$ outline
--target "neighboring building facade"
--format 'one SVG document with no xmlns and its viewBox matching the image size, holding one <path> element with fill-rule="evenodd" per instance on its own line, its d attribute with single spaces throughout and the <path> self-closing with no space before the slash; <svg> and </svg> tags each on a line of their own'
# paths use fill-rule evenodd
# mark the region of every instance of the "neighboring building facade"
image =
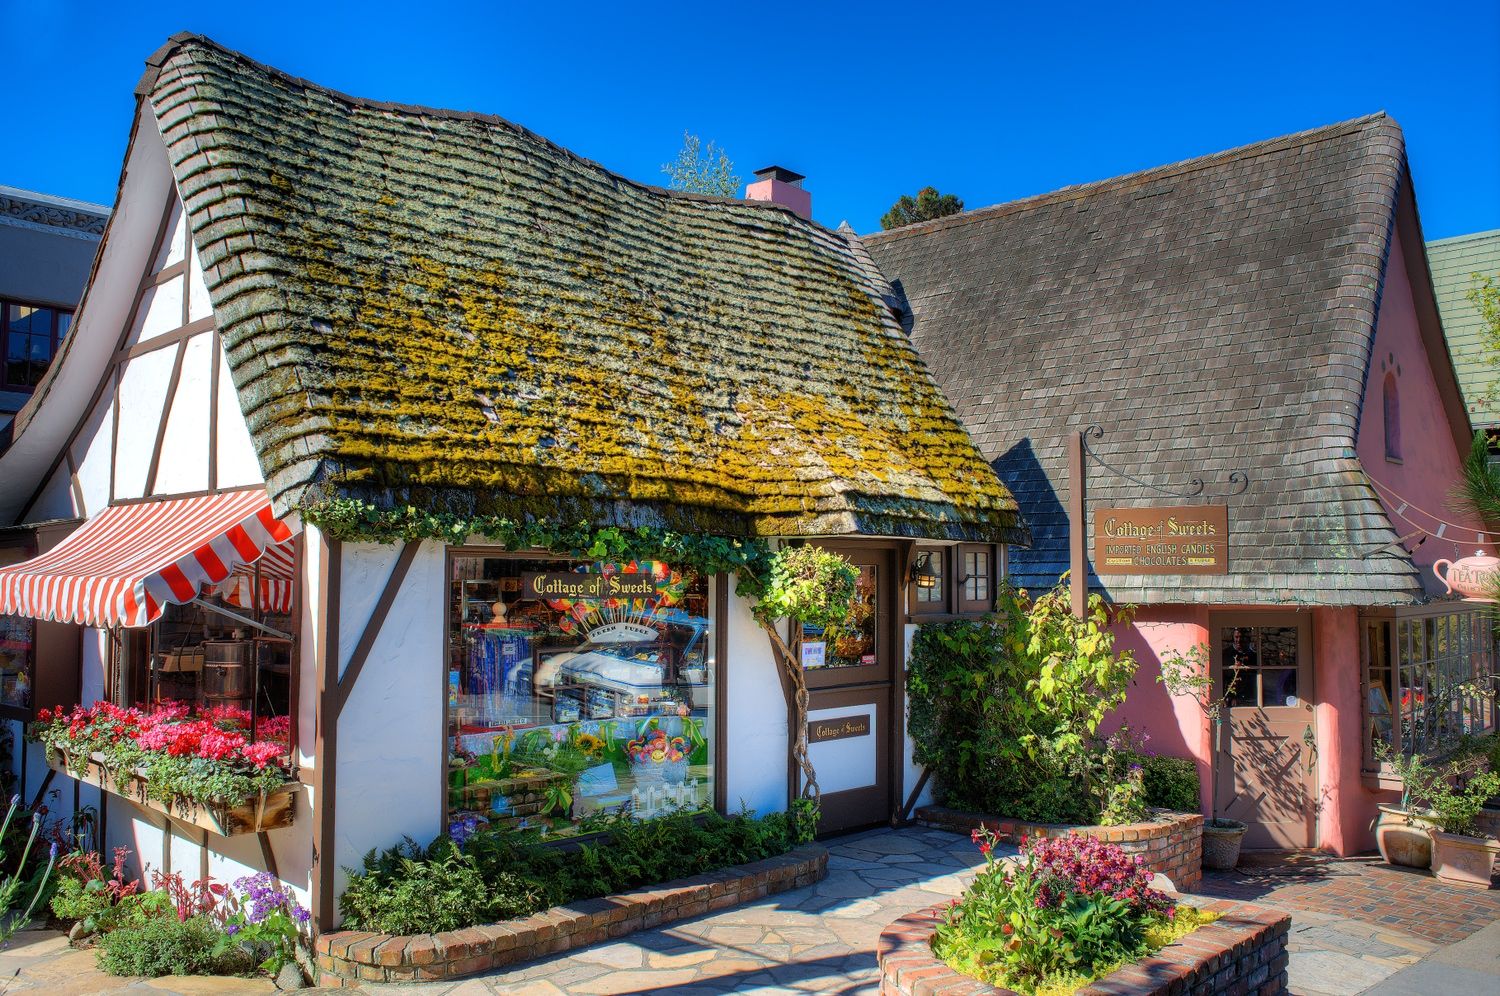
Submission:
<svg viewBox="0 0 1500 996">
<path fill-rule="evenodd" d="M 0 185 L 0 332 L 3 336 L 3 361 L 0 365 L 0 429 L 25 404 L 70 328 L 72 316 L 84 288 L 109 212 L 105 206 Z"/>
<path fill-rule="evenodd" d="M 901 698 L 912 547 L 931 542 L 985 562 L 983 585 L 997 585 L 1005 544 L 1026 539 L 1014 502 L 968 436 L 884 302 L 890 292 L 858 245 L 804 218 L 774 177 L 758 202 L 673 194 L 629 181 L 496 117 L 363 101 L 298 80 L 187 34 L 148 61 L 117 201 L 78 320 L 0 459 L 0 522 L 84 521 L 59 546 L 0 572 L 0 602 L 9 611 L 82 630 L 81 700 L 223 699 L 221 654 L 255 662 L 255 707 L 286 726 L 297 780 L 288 819 L 251 832 L 203 833 L 136 801 L 52 774 L 34 747 L 25 761 L 29 796 L 54 777 L 54 812 L 96 805 L 106 845 L 129 844 L 141 862 L 222 880 L 266 867 L 308 899 L 322 927 L 332 926 L 344 868 L 406 836 L 427 842 L 461 816 L 541 825 L 567 836 L 600 812 L 694 806 L 782 810 L 799 787 L 790 760 L 790 690 L 731 570 L 674 554 L 712 537 L 725 564 L 744 541 L 816 542 L 846 554 L 861 571 L 850 622 L 838 632 L 797 634 L 810 669 L 811 721 L 841 719 L 864 732 L 812 743 L 827 830 L 888 822 L 914 790 Z M 579 773 L 562 808 L 531 797 L 567 773 L 473 779 L 480 765 L 516 743 L 588 735 L 606 760 L 655 728 L 684 738 L 684 769 L 653 783 L 619 759 Z M 579 524 L 659 537 L 644 555 L 518 540 L 506 529 L 579 530 Z M 381 512 L 461 519 L 459 532 L 360 532 L 358 522 Z M 550 591 L 617 575 L 651 590 L 626 599 Z"/>
<path fill-rule="evenodd" d="M 1500 281 L 1500 229 L 1432 241 L 1426 244 L 1434 288 L 1445 334 L 1470 417 L 1476 429 L 1493 429 L 1500 426 L 1500 352 L 1484 339 L 1481 316 L 1470 297 L 1476 274 Z"/>
<path fill-rule="evenodd" d="M 1438 321 L 1401 133 L 1392 120 L 1376 115 L 1223 153 L 865 237 L 864 244 L 896 288 L 914 341 L 979 444 L 1019 501 L 1035 542 L 1011 553 L 1011 575 L 1022 587 L 1051 587 L 1069 567 L 1069 445 L 1094 424 L 1085 457 L 1090 588 L 1140 611 L 1120 643 L 1136 652 L 1142 667 L 1120 717 L 1151 737 L 1151 749 L 1198 760 L 1206 808 L 1252 824 L 1246 847 L 1322 847 L 1344 855 L 1371 847 L 1370 820 L 1395 783 L 1372 754 L 1380 741 L 1418 748 L 1430 735 L 1493 725 L 1493 696 L 1457 703 L 1435 720 L 1426 681 L 1494 673 L 1494 640 L 1475 605 L 1442 599 L 1430 565 L 1491 545 L 1481 522 L 1449 500 L 1472 435 Z M 1228 572 L 1095 574 L 1093 513 L 1102 507 L 1226 506 Z M 1161 660 L 1204 646 L 1217 692 L 1235 688 L 1215 786 L 1210 725 L 1192 698 L 1171 699 L 1156 680 Z"/>
</svg>

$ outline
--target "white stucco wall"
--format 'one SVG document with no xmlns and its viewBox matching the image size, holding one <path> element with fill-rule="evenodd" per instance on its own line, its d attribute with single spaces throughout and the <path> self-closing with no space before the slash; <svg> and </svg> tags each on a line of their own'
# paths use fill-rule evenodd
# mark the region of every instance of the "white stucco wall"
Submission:
<svg viewBox="0 0 1500 996">
<path fill-rule="evenodd" d="M 208 486 L 210 383 L 214 355 L 213 333 L 206 332 L 195 336 L 186 343 L 181 370 L 166 428 L 154 491 L 159 494 L 179 494 L 206 490 Z"/>
<path fill-rule="evenodd" d="M 762 814 L 786 809 L 788 791 L 787 768 L 788 747 L 787 709 L 782 683 L 767 635 L 751 615 L 751 601 L 735 596 L 732 578 L 727 616 L 722 625 L 727 625 L 727 714 L 724 734 L 727 738 L 727 807 L 733 811 L 744 805 Z"/>
<path fill-rule="evenodd" d="M 442 720 L 445 663 L 444 546 L 431 541 L 422 544 L 359 675 L 339 720 L 337 754 L 337 813 L 334 860 L 339 869 L 335 891 L 343 891 L 344 867 L 359 867 L 360 859 L 370 848 L 385 848 L 408 836 L 424 844 L 441 832 L 441 805 L 446 783 Z M 349 663 L 400 552 L 398 545 L 346 544 L 342 547 L 338 643 L 341 675 Z"/>
</svg>

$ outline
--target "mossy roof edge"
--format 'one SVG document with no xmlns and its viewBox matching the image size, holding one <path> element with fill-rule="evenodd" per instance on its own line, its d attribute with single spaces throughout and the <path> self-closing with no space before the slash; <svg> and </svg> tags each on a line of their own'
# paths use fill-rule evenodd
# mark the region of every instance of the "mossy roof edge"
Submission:
<svg viewBox="0 0 1500 996">
<path fill-rule="evenodd" d="M 1027 539 L 1013 499 L 977 450 L 883 301 L 878 273 L 843 236 L 764 203 L 676 194 L 626 180 L 498 117 L 357 100 L 287 76 L 195 36 L 178 36 L 154 57 L 141 91 L 153 107 L 187 211 L 240 398 L 274 501 L 283 512 L 338 494 L 390 504 L 417 498 L 447 509 L 525 509 L 541 518 L 584 512 L 602 525 L 620 520 L 696 524 L 704 531 L 792 536 L 857 533 L 1014 542 Z"/>
</svg>

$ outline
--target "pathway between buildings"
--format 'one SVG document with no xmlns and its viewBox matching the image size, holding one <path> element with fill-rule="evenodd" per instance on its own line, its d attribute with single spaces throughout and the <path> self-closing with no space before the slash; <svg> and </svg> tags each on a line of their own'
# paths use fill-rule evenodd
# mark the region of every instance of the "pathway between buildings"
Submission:
<svg viewBox="0 0 1500 996">
<path fill-rule="evenodd" d="M 880 929 L 903 913 L 955 898 L 983 860 L 967 837 L 913 826 L 899 831 L 881 830 L 830 841 L 829 876 L 821 883 L 729 910 L 455 983 L 366 986 L 384 996 L 601 996 L 654 993 L 685 996 L 749 992 L 767 994 L 875 994 L 878 990 L 874 950 Z M 1294 912 L 1290 973 L 1293 992 L 1310 996 L 1344 996 L 1378 986 L 1381 996 L 1433 996 L 1448 992 L 1500 991 L 1500 987 L 1469 983 L 1500 972 L 1500 893 L 1460 889 L 1370 862 L 1303 857 L 1254 860 L 1237 872 L 1209 875 L 1202 890 L 1208 895 L 1255 901 Z M 0 993 L 77 994 L 131 991 L 159 996 L 270 992 L 270 983 L 223 979 L 116 980 L 95 971 L 91 953 L 70 951 L 59 936 L 37 931 L 0 953 Z M 1469 943 L 1443 947 L 1468 936 Z"/>
</svg>

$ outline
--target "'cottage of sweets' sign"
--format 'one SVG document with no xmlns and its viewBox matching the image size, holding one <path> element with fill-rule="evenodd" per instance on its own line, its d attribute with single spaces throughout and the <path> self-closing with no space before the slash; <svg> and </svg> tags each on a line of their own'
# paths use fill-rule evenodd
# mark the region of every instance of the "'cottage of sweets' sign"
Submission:
<svg viewBox="0 0 1500 996">
<path fill-rule="evenodd" d="M 1141 574 L 1228 574 L 1228 520 L 1227 505 L 1138 508 L 1104 508 L 1096 510 L 1094 521 L 1094 568 L 1098 575 Z"/>
<path fill-rule="evenodd" d="M 553 599 L 653 598 L 656 594 L 656 578 L 650 573 L 583 574 L 567 572 L 527 573 L 522 575 L 522 592 L 525 597 Z"/>
</svg>

